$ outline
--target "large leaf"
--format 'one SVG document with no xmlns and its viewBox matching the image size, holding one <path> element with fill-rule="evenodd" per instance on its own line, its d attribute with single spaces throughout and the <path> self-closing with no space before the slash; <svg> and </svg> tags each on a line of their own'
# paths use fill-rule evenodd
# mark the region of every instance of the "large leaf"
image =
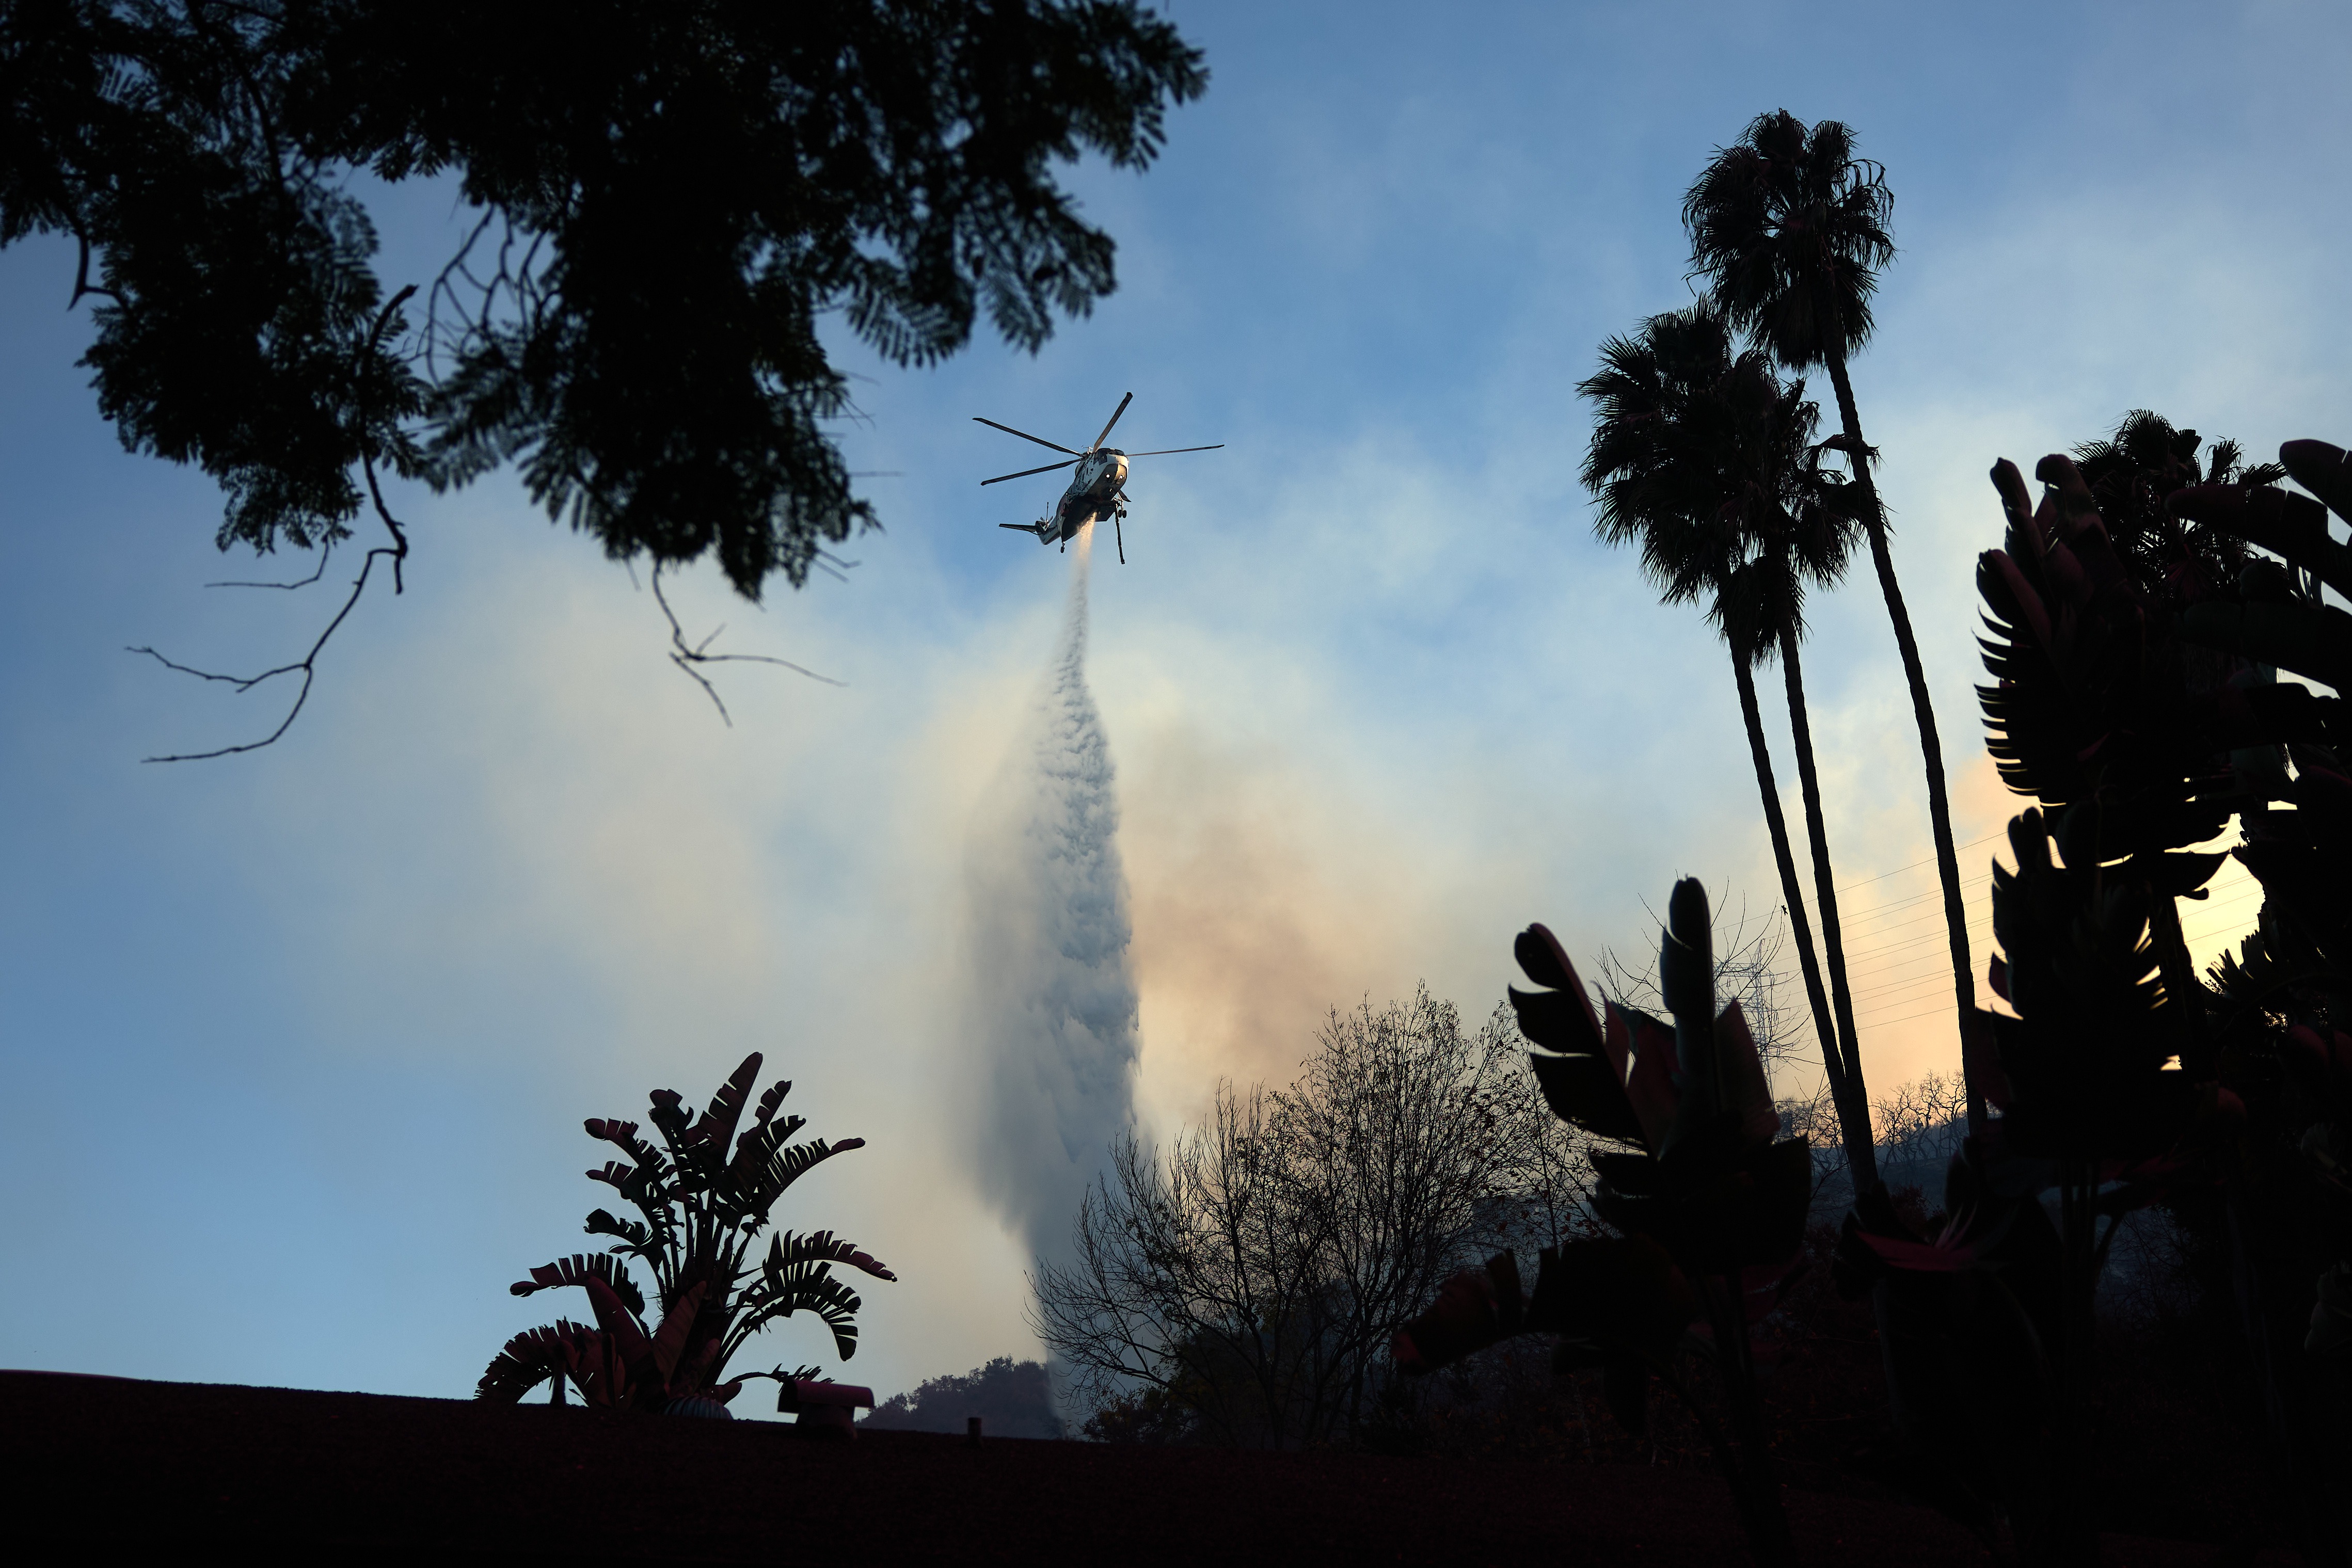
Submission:
<svg viewBox="0 0 2352 1568">
<path fill-rule="evenodd" d="M 817 1261 L 844 1263 L 882 1280 L 895 1281 L 898 1276 L 885 1265 L 847 1240 L 837 1239 L 831 1231 L 818 1231 L 797 1237 L 784 1230 L 772 1239 L 770 1252 L 772 1261 L 782 1268 Z"/>
<path fill-rule="evenodd" d="M 1605 1055 L 1566 1055 L 1529 1052 L 1529 1063 L 1549 1105 L 1558 1117 L 1604 1138 L 1636 1144 L 1643 1141 L 1643 1128 Z M 1520 1001 L 1523 993 L 1511 992 L 1514 1002 Z"/>
<path fill-rule="evenodd" d="M 1725 1103 L 1715 1045 L 1714 972 L 1711 922 L 1704 886 L 1695 878 L 1679 880 L 1670 895 L 1668 920 L 1662 933 L 1659 982 L 1666 1005 L 1674 1016 L 1677 1070 L 1673 1080 L 1681 1095 L 1677 1118 L 1665 1142 L 1670 1143 L 1713 1120 Z"/>
<path fill-rule="evenodd" d="M 680 1297 L 665 1314 L 651 1341 L 651 1356 L 660 1382 L 667 1387 L 670 1384 L 708 1291 L 708 1281 L 696 1283 Z"/>
<path fill-rule="evenodd" d="M 514 1403 L 551 1376 L 565 1376 L 572 1365 L 573 1353 L 567 1340 L 580 1326 L 561 1321 L 555 1325 L 534 1328 L 512 1337 L 489 1364 L 478 1384 L 475 1397 L 480 1401 Z"/>
<path fill-rule="evenodd" d="M 2283 444 L 2278 455 L 2290 476 L 2339 516 L 2352 522 L 2352 455 L 2328 443 L 2315 440 L 2297 440 Z"/>
<path fill-rule="evenodd" d="M 604 1209 L 592 1210 L 583 1228 L 588 1234 L 614 1236 L 627 1243 L 629 1251 L 644 1257 L 655 1249 L 655 1236 L 651 1228 L 643 1223 L 620 1219 Z"/>
<path fill-rule="evenodd" d="M 726 1160 L 735 1130 L 762 1062 L 761 1053 L 755 1051 L 748 1055 L 713 1097 L 708 1108 L 688 1134 L 688 1142 L 699 1151 L 707 1162 L 714 1167 Z"/>
<path fill-rule="evenodd" d="M 2352 549 L 2330 538 L 2326 507 L 2309 497 L 2267 486 L 2224 485 L 2201 486 L 2175 492 L 2167 504 L 2174 514 L 2242 538 L 2320 578 L 2338 593 L 2352 595 Z"/>
<path fill-rule="evenodd" d="M 752 1189 L 776 1152 L 785 1146 L 806 1124 L 805 1119 L 794 1114 L 780 1120 L 761 1117 L 738 1139 L 735 1155 L 726 1172 L 727 1180 L 740 1194 Z"/>
<path fill-rule="evenodd" d="M 1530 1053 L 1531 1067 L 1555 1115 L 1601 1136 L 1625 1142 L 1641 1143 L 1644 1131 L 1623 1088 L 1624 1051 L 1614 1052 L 1575 970 L 1551 932 L 1537 924 L 1520 934 L 1515 943 L 1515 956 L 1531 980 L 1552 988 L 1536 992 L 1507 989 L 1522 1034 L 1540 1050 Z"/>
<path fill-rule="evenodd" d="M 1670 1349 L 1700 1311 L 1698 1300 L 1665 1249 L 1650 1239 L 1635 1236 L 1576 1240 L 1542 1252 L 1537 1285 L 1528 1306 L 1527 1327 L 1584 1342 L 1604 1354 L 1661 1354 Z"/>
<path fill-rule="evenodd" d="M 845 1360 L 854 1355 L 858 1335 L 853 1318 L 863 1303 L 852 1289 L 830 1274 L 833 1261 L 847 1262 L 886 1280 L 896 1277 L 856 1249 L 823 1231 L 798 1239 L 783 1231 L 774 1237 L 757 1280 L 742 1292 L 742 1309 L 730 1335 L 730 1344 L 738 1344 L 765 1324 L 804 1310 L 817 1314 L 833 1333 L 838 1354 Z"/>
<path fill-rule="evenodd" d="M 530 1279 L 512 1284 L 509 1291 L 516 1296 L 527 1296 L 541 1290 L 586 1285 L 591 1279 L 601 1281 L 634 1313 L 641 1317 L 645 1311 L 644 1296 L 629 1277 L 622 1259 L 608 1253 L 573 1255 L 531 1270 Z"/>
<path fill-rule="evenodd" d="M 633 1367 L 650 1363 L 651 1347 L 638 1317 L 602 1279 L 592 1274 L 583 1280 L 599 1326 L 611 1342 L 619 1363 Z"/>
<path fill-rule="evenodd" d="M 756 1183 L 732 1195 L 732 1207 L 741 1216 L 764 1216 L 783 1193 L 806 1172 L 828 1158 L 865 1146 L 863 1138 L 850 1138 L 833 1145 L 821 1138 L 782 1149 L 772 1155 Z"/>
<path fill-rule="evenodd" d="M 1780 1117 L 1756 1044 L 1738 998 L 1731 1000 L 1716 1020 L 1715 1037 L 1728 1109 L 1739 1115 L 1743 1134 L 1752 1145 L 1769 1143 L 1780 1130 Z"/>
<path fill-rule="evenodd" d="M 2298 602 L 2255 602 L 2209 601 L 2186 607 L 2180 617 L 2181 635 L 2188 640 L 2305 675 L 2340 690 L 2352 689 L 2352 616 L 2335 607 Z"/>
<path fill-rule="evenodd" d="M 1433 1306 L 1401 1328 L 1390 1346 L 1397 1367 L 1409 1375 L 1424 1375 L 1520 1331 L 1526 1308 L 1514 1255 L 1505 1251 L 1490 1259 L 1484 1269 L 1462 1271 L 1448 1279 Z"/>
<path fill-rule="evenodd" d="M 1654 1151 L 1662 1148 L 1679 1106 L 1679 1093 L 1675 1083 L 1675 1041 L 1672 1028 L 1647 1014 L 1612 1003 L 1608 1008 L 1608 1030 L 1612 1058 L 1622 1056 L 1630 1061 L 1625 1091 L 1643 1130 L 1645 1145 Z"/>
</svg>

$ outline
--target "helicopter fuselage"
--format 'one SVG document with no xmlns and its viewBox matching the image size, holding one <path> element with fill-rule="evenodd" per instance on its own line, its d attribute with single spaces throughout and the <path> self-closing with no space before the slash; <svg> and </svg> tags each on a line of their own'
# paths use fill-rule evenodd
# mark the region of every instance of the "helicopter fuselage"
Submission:
<svg viewBox="0 0 2352 1568">
<path fill-rule="evenodd" d="M 1069 540 L 1087 524 L 1109 517 L 1124 504 L 1122 487 L 1129 470 L 1126 453 L 1116 449 L 1099 449 L 1082 457 L 1072 480 L 1049 517 L 1040 519 L 1035 530 L 1043 544 Z"/>
</svg>

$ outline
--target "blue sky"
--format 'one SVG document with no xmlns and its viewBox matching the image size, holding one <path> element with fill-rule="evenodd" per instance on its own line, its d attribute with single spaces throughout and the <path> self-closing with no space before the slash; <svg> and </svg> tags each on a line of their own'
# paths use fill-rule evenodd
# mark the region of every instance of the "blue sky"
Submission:
<svg viewBox="0 0 2352 1568">
<path fill-rule="evenodd" d="M 2139 405 L 2265 453 L 2293 436 L 2352 439 L 2342 277 L 2352 19 L 2330 6 L 1323 5 L 1175 5 L 1215 75 L 1147 177 L 1081 168 L 1070 179 L 1119 243 L 1120 292 L 1033 359 L 984 338 L 943 368 L 906 372 L 845 345 L 865 416 L 843 434 L 887 528 L 856 543 L 850 578 L 748 607 L 707 575 L 679 584 L 688 624 L 846 680 L 842 689 L 748 665 L 723 674 L 733 728 L 665 660 L 658 612 L 624 572 L 531 510 L 509 478 L 399 503 L 418 541 L 404 598 L 371 597 L 334 643 L 309 712 L 279 747 L 236 760 L 156 768 L 139 758 L 266 731 L 278 699 L 201 689 L 121 651 L 138 643 L 215 667 L 278 661 L 317 625 L 323 599 L 202 587 L 252 565 L 212 551 L 219 499 L 199 476 L 122 454 L 86 390 L 68 249 L 50 242 L 0 252 L 0 1156 L 8 1187 L 0 1364 L 461 1396 L 506 1335 L 541 1319 L 504 1285 L 584 1241 L 586 1114 L 637 1115 L 656 1085 L 700 1100 L 747 1050 L 762 1049 L 820 1132 L 870 1141 L 794 1191 L 784 1222 L 839 1228 L 901 1271 L 867 1292 L 867 1345 L 845 1371 L 887 1390 L 1032 1345 L 1021 1325 L 1021 1258 L 960 1164 L 957 963 L 971 813 L 1049 653 L 1064 581 L 1060 560 L 993 526 L 1043 510 L 1053 476 L 978 489 L 1035 450 L 970 422 L 982 413 L 1076 445 L 1128 391 L 1130 448 L 1228 442 L 1223 452 L 1138 462 L 1126 567 L 1097 561 L 1093 679 L 1119 772 L 1150 1126 L 1192 1114 L 1218 1075 L 1286 1076 L 1324 1009 L 1432 988 L 1481 1013 L 1501 995 L 1512 931 L 1543 918 L 1581 953 L 1643 946 L 1644 912 L 1682 873 L 1769 904 L 1775 887 L 1725 659 L 1694 616 L 1656 607 L 1628 558 L 1595 545 L 1575 476 L 1589 423 L 1573 392 L 1602 337 L 1685 301 L 1678 196 L 1710 152 L 1763 109 L 1850 121 L 1893 181 L 1900 246 L 1856 381 L 1936 696 L 1963 841 L 1995 833 L 2011 809 L 1983 761 L 1972 702 L 1973 556 L 1999 538 L 1988 465 L 2064 448 Z M 1808 669 L 1841 876 L 1854 891 L 1866 1066 L 1881 1083 L 1950 1063 L 1915 898 L 1932 891 L 1915 740 L 1884 614 L 1866 577 L 1818 603 Z M 446 189 L 384 196 L 385 277 L 430 274 L 453 230 Z M 814 1359 L 816 1333 L 793 1326 L 765 1354 Z"/>
</svg>

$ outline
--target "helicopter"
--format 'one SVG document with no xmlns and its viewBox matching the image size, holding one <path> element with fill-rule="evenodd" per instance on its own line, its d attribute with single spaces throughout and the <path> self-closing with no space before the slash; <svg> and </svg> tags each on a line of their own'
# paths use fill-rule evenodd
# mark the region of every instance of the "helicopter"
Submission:
<svg viewBox="0 0 2352 1568">
<path fill-rule="evenodd" d="M 1131 454 L 1102 445 L 1133 398 L 1127 392 L 1094 444 L 1082 453 L 978 415 L 975 422 L 1068 455 L 1071 460 L 982 481 L 982 486 L 1075 465 L 1077 471 L 1051 514 L 1033 524 L 1003 523 L 998 527 L 1034 534 L 1042 544 L 1061 541 L 1064 547 L 1086 525 L 1108 516 L 1113 522 L 1119 561 L 1124 565 L 1123 538 L 1119 527 L 1129 505 L 1122 488 L 1130 457 L 1220 449 L 1224 444 Z"/>
</svg>

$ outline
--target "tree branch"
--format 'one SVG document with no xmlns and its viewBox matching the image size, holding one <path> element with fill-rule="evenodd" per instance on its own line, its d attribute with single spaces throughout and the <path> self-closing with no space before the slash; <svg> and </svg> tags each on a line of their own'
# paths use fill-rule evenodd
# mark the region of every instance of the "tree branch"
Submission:
<svg viewBox="0 0 2352 1568">
<path fill-rule="evenodd" d="M 649 578 L 652 592 L 669 627 L 673 647 L 669 660 L 696 682 L 711 700 L 724 722 L 731 729 L 731 716 L 712 683 L 697 666 L 729 662 L 757 663 L 781 666 L 828 685 L 845 686 L 847 683 L 827 677 L 789 661 L 771 656 L 751 654 L 710 654 L 706 650 L 726 628 L 722 625 L 691 646 L 684 638 L 682 627 L 659 584 L 663 563 L 656 562 Z"/>
<path fill-rule="evenodd" d="M 313 585 L 320 580 L 331 557 L 332 546 L 331 542 L 322 547 L 319 565 L 311 575 L 304 579 L 289 582 L 279 582 L 247 580 L 219 580 L 203 584 L 207 588 L 235 587 L 276 590 L 295 590 Z"/>
<path fill-rule="evenodd" d="M 391 560 L 396 595 L 404 591 L 403 567 L 411 547 L 404 528 L 390 512 L 382 493 L 370 448 L 362 448 L 362 465 L 370 498 L 393 543 L 368 549 L 350 593 L 301 659 L 247 677 L 209 672 L 172 661 L 149 645 L 125 650 L 148 655 L 169 669 L 208 681 L 229 685 L 242 694 L 277 676 L 299 673 L 301 680 L 296 699 L 280 724 L 264 738 L 196 753 L 152 756 L 141 760 L 151 763 L 205 760 L 257 750 L 274 744 L 287 732 L 306 704 L 315 680 L 318 656 L 362 597 L 378 558 Z M 362 350 L 362 361 L 381 351 L 381 339 L 396 310 L 417 291 L 412 284 L 396 292 L 382 308 Z M 328 561 L 323 553 L 317 574 L 300 583 L 226 583 L 208 585 L 296 588 L 319 580 Z"/>
</svg>

